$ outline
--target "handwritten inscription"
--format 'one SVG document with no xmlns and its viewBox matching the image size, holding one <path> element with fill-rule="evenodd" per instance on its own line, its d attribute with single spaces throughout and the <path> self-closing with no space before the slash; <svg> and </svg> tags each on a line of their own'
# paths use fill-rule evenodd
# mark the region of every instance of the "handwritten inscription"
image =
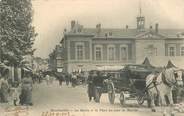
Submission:
<svg viewBox="0 0 184 116">
<path fill-rule="evenodd" d="M 70 113 L 71 112 L 67 112 L 53 111 L 45 111 L 47 112 L 42 112 L 42 115 L 40 116 L 71 116 Z"/>
<path fill-rule="evenodd" d="M 29 111 L 28 107 L 20 106 L 16 106 L 18 107 L 9 107 L 5 108 L 5 116 L 28 116 L 29 114 L 28 109 Z"/>
</svg>

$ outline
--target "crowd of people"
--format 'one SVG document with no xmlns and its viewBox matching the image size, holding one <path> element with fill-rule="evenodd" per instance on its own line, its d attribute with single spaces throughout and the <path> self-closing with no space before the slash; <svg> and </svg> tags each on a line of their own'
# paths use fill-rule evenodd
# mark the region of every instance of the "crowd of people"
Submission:
<svg viewBox="0 0 184 116">
<path fill-rule="evenodd" d="M 33 105 L 32 100 L 32 94 L 33 82 L 32 73 L 30 72 L 24 72 L 24 75 L 22 75 L 22 79 L 21 80 L 13 81 L 12 80 L 10 77 L 9 69 L 2 69 L 0 75 L 0 103 L 12 103 L 12 105 Z"/>
<path fill-rule="evenodd" d="M 87 84 L 87 82 L 88 74 L 85 72 L 74 72 L 70 73 L 58 72 L 49 72 L 51 73 L 47 73 L 45 76 L 45 78 L 47 85 L 48 85 L 52 84 L 54 79 L 58 80 L 60 86 L 62 86 L 64 82 L 65 82 L 67 86 L 68 86 L 72 85 L 70 86 L 75 87 L 78 85 L 83 85 Z"/>
<path fill-rule="evenodd" d="M 88 89 L 89 91 L 94 88 L 90 86 L 94 86 L 93 83 L 98 84 L 102 83 L 100 79 L 102 78 L 94 78 L 100 76 L 100 74 L 89 74 L 89 72 L 80 71 L 82 72 L 80 72 L 76 71 L 71 73 L 57 72 L 52 71 L 48 72 L 42 72 L 38 74 L 33 74 L 33 72 L 31 71 L 24 71 L 23 75 L 22 75 L 20 80 L 12 81 L 9 76 L 9 69 L 5 69 L 7 70 L 0 71 L 0 104 L 3 103 L 7 103 L 11 102 L 13 106 L 14 105 L 27 105 L 32 106 L 33 104 L 32 98 L 33 84 L 39 83 L 46 82 L 46 85 L 50 85 L 55 84 L 54 82 L 55 80 L 58 81 L 59 86 L 63 86 L 63 82 L 67 86 L 75 87 L 79 85 L 84 85 L 84 86 L 88 85 Z M 89 96 L 90 100 L 93 95 Z M 91 84 L 91 80 L 93 84 Z"/>
</svg>

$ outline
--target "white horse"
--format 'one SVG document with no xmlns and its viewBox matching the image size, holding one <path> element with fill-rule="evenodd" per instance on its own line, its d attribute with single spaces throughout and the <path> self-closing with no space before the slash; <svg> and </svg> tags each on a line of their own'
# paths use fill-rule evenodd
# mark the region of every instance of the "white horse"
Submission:
<svg viewBox="0 0 184 116">
<path fill-rule="evenodd" d="M 155 101 L 156 96 L 159 96 L 160 103 L 164 106 L 168 104 L 166 104 L 165 96 L 167 96 L 169 101 L 170 105 L 173 105 L 173 101 L 172 92 L 173 88 L 179 86 L 183 86 L 182 75 L 182 71 L 178 69 L 174 68 L 170 68 L 168 69 L 164 69 L 161 73 L 157 74 L 159 75 L 151 74 L 146 77 L 146 84 L 148 92 L 148 94 L 151 100 L 151 102 L 150 106 L 152 107 L 152 111 L 156 111 L 154 107 L 155 107 L 154 101 Z"/>
</svg>

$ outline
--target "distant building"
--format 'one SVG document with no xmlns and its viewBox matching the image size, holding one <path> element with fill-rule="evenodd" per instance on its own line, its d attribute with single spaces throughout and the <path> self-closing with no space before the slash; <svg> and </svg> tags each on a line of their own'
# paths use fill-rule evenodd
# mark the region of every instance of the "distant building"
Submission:
<svg viewBox="0 0 184 116">
<path fill-rule="evenodd" d="M 49 56 L 49 62 L 48 60 L 49 64 L 49 69 L 54 71 L 61 72 L 63 71 L 63 60 L 64 62 L 62 51 L 62 47 L 60 45 L 56 45 L 55 49 L 54 50 Z"/>
<path fill-rule="evenodd" d="M 137 28 L 131 29 L 127 26 L 123 29 L 116 29 L 102 28 L 101 24 L 97 24 L 95 28 L 85 28 L 79 24 L 74 21 L 71 22 L 71 30 L 67 32 L 65 29 L 63 40 L 61 42 L 62 47 L 62 52 L 64 60 L 62 65 L 64 70 L 69 72 L 83 70 L 90 70 L 105 66 L 120 66 L 125 64 L 136 63 L 142 63 L 146 56 L 148 57 L 151 63 L 156 66 L 163 66 L 167 64 L 168 60 L 171 60 L 175 65 L 180 67 L 184 67 L 184 62 L 182 62 L 184 55 L 184 30 L 178 29 L 160 29 L 157 22 L 154 27 L 150 26 L 149 28 L 145 28 L 145 17 L 141 15 L 137 17 Z"/>
<path fill-rule="evenodd" d="M 34 57 L 33 60 L 33 70 L 36 74 L 37 73 L 40 71 L 44 71 L 48 70 L 48 59 L 44 59 L 39 57 Z"/>
</svg>

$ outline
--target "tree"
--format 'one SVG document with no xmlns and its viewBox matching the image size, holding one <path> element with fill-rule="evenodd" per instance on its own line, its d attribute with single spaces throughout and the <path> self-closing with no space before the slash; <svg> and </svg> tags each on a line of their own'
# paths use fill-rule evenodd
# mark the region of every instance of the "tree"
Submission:
<svg viewBox="0 0 184 116">
<path fill-rule="evenodd" d="M 34 53 L 32 46 L 37 35 L 33 26 L 32 25 L 32 19 L 33 13 L 31 0 L 1 0 L 0 3 L 0 42 L 1 60 L 8 60 L 9 64 L 18 65 L 20 65 L 23 59 L 23 56 L 30 54 L 30 55 Z"/>
</svg>

